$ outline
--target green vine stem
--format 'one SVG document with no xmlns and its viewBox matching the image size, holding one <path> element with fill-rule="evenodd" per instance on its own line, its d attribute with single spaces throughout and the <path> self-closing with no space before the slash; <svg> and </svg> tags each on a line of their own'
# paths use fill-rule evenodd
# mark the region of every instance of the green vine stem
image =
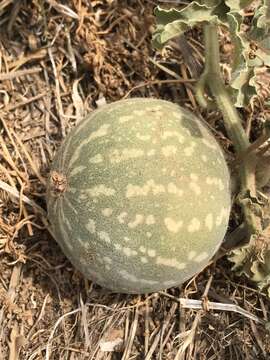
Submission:
<svg viewBox="0 0 270 360">
<path fill-rule="evenodd" d="M 256 158 L 255 154 L 249 154 L 249 156 L 243 156 L 251 145 L 242 125 L 240 117 L 230 98 L 225 86 L 220 70 L 220 57 L 218 36 L 217 25 L 213 23 L 206 23 L 204 27 L 205 57 L 205 66 L 204 71 L 196 87 L 196 93 L 198 101 L 202 106 L 214 106 L 212 102 L 205 98 L 206 91 L 208 88 L 222 114 L 224 119 L 224 124 L 229 137 L 232 141 L 237 155 L 244 158 L 239 167 L 240 188 L 239 201 L 243 210 L 249 236 L 261 233 L 261 223 L 259 218 L 256 213 L 257 208 L 253 201 L 256 199 L 256 182 L 255 178 Z"/>
</svg>

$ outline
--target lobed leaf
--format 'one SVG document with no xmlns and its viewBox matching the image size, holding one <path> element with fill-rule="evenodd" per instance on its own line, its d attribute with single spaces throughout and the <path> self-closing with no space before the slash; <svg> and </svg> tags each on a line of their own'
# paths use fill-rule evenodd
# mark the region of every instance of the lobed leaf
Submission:
<svg viewBox="0 0 270 360">
<path fill-rule="evenodd" d="M 175 37 L 180 35 L 184 32 L 196 25 L 208 21 L 217 21 L 218 19 L 216 14 L 214 14 L 214 8 L 205 4 L 201 4 L 197 1 L 194 1 L 188 5 L 180 10 L 173 8 L 168 10 L 157 7 L 154 12 L 156 17 L 157 25 L 156 30 L 153 36 L 153 46 L 159 49 L 162 48 L 167 41 Z M 212 3 L 214 1 L 210 0 L 206 3 Z M 217 1 L 215 3 L 220 3 Z"/>
<path fill-rule="evenodd" d="M 154 47 L 161 49 L 167 41 L 181 34 L 194 26 L 199 25 L 205 22 L 216 22 L 221 25 L 226 27 L 230 32 L 234 50 L 232 65 L 231 79 L 229 89 L 231 96 L 236 107 L 245 107 L 258 94 L 259 86 L 256 75 L 259 69 L 265 66 L 270 66 L 270 38 L 269 34 L 270 14 L 270 6 L 267 0 L 261 0 L 255 11 L 250 30 L 246 32 L 242 30 L 244 22 L 244 14 L 243 9 L 252 3 L 253 0 L 196 0 L 180 9 L 163 9 L 157 6 L 155 13 L 157 24 L 153 37 L 153 43 Z"/>
</svg>

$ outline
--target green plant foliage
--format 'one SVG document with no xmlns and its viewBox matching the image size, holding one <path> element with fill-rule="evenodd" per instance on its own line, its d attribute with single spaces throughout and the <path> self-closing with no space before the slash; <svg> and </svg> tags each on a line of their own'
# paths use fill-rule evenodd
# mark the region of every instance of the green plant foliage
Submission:
<svg viewBox="0 0 270 360">
<path fill-rule="evenodd" d="M 248 32 L 242 30 L 244 15 L 243 9 L 253 2 L 250 0 L 224 0 L 214 1 L 210 0 L 202 1 L 196 0 L 178 10 L 173 8 L 165 10 L 160 7 L 156 8 L 155 13 L 157 25 L 156 30 L 153 35 L 153 44 L 157 49 L 161 49 L 169 40 L 181 34 L 194 26 L 201 25 L 206 22 L 213 22 L 228 29 L 231 35 L 231 40 L 234 46 L 234 56 L 232 64 L 232 70 L 230 86 L 230 92 L 236 107 L 243 107 L 247 105 L 257 93 L 258 87 L 256 80 L 256 72 L 263 66 L 270 66 L 270 39 L 269 34 L 270 12 L 266 0 L 262 0 L 256 9 L 253 21 L 251 27 Z"/>
<path fill-rule="evenodd" d="M 157 27 L 153 37 L 153 42 L 154 46 L 158 48 L 162 48 L 167 41 L 181 34 L 194 26 L 206 21 L 216 21 L 218 20 L 217 16 L 213 13 L 214 7 L 206 4 L 201 4 L 197 1 L 193 1 L 193 2 L 182 9 L 178 10 L 173 8 L 169 10 L 162 9 L 160 6 L 155 9 L 155 14 L 157 21 Z M 214 1 L 207 1 L 207 3 L 211 3 Z"/>
<path fill-rule="evenodd" d="M 270 227 L 268 223 L 260 236 L 254 234 L 250 240 L 248 244 L 232 252 L 228 259 L 234 263 L 233 268 L 239 275 L 243 274 L 253 281 L 257 283 L 258 287 L 262 290 L 266 289 L 270 298 L 270 250 L 268 245 L 270 232 Z M 265 219 L 269 222 L 269 218 L 269 217 Z"/>
</svg>

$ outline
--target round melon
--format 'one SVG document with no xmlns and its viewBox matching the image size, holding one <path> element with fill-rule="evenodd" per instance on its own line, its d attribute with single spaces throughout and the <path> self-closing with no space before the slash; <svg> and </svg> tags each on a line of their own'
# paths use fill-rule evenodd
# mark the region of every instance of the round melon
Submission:
<svg viewBox="0 0 270 360">
<path fill-rule="evenodd" d="M 53 161 L 48 184 L 47 204 L 49 218 L 55 238 L 70 261 L 84 276 L 102 286 L 116 292 L 131 293 L 149 293 L 181 284 L 203 269 L 220 246 L 226 231 L 230 210 L 230 178 L 228 168 L 221 148 L 206 126 L 190 112 L 170 102 L 156 99 L 134 98 L 113 103 L 92 112 L 73 129 L 66 138 Z"/>
</svg>

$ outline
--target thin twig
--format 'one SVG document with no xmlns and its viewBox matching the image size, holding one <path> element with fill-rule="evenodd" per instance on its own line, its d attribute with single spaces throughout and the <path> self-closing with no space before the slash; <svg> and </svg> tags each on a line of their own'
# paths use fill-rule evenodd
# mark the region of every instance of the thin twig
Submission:
<svg viewBox="0 0 270 360">
<path fill-rule="evenodd" d="M 180 84 L 184 83 L 189 84 L 187 83 L 192 83 L 196 82 L 196 79 L 188 79 L 181 78 L 177 79 L 173 79 L 159 80 L 148 81 L 141 84 L 135 86 L 130 89 L 125 95 L 122 99 L 124 99 L 128 98 L 131 93 L 136 90 L 141 88 L 154 85 L 175 84 Z"/>
<path fill-rule="evenodd" d="M 71 311 L 67 313 L 66 313 L 59 318 L 55 324 L 52 331 L 51 332 L 47 342 L 46 349 L 45 360 L 49 360 L 50 358 L 51 348 L 51 344 L 53 340 L 54 335 L 56 330 L 60 324 L 66 317 L 70 316 L 79 312 L 81 312 L 81 308 L 77 308 L 77 309 Z"/>
<path fill-rule="evenodd" d="M 21 198 L 24 203 L 29 205 L 37 211 L 43 216 L 46 217 L 46 213 L 45 210 L 44 210 L 32 200 L 30 200 L 27 196 L 23 195 L 21 195 L 19 191 L 15 188 L 12 187 L 6 183 L 4 181 L 0 180 L 0 189 L 1 189 L 7 192 L 14 197 L 18 199 L 20 199 Z"/>
<path fill-rule="evenodd" d="M 209 309 L 208 304 L 208 300 L 207 303 L 207 310 L 205 306 L 206 302 L 202 300 L 199 301 L 201 301 L 201 306 L 200 310 L 196 315 L 192 325 L 190 333 L 189 333 L 184 342 L 180 347 L 174 359 L 175 360 L 184 360 L 185 353 L 188 348 L 192 345 L 193 345 L 193 341 L 196 333 L 197 327 L 202 317 L 204 312 Z M 205 300 L 207 300 L 207 295 L 213 279 L 212 275 L 208 280 L 202 298 Z M 180 300 L 181 305 L 182 307 L 182 303 Z"/>
<path fill-rule="evenodd" d="M 130 329 L 130 333 L 126 347 L 122 357 L 122 360 L 126 360 L 129 359 L 130 354 L 135 337 L 138 324 L 139 310 L 139 306 L 137 306 L 135 312 L 134 320 L 133 321 Z M 140 299 L 138 302 L 139 305 L 140 301 Z"/>
<path fill-rule="evenodd" d="M 23 101 L 16 104 L 11 104 L 2 109 L 4 111 L 12 111 L 18 108 L 29 104 L 42 98 L 47 95 L 47 92 L 45 92 L 40 94 L 39 94 Z"/>
<path fill-rule="evenodd" d="M 237 313 L 251 320 L 261 324 L 266 325 L 268 322 L 262 319 L 261 319 L 247 311 L 241 307 L 237 305 L 233 304 L 220 303 L 216 302 L 207 301 L 207 309 L 211 310 L 220 311 L 232 312 Z M 167 293 L 161 291 L 159 293 L 176 301 L 180 303 L 181 307 L 189 309 L 200 310 L 204 309 L 204 301 L 202 300 L 193 299 L 181 298 L 177 298 Z"/>
<path fill-rule="evenodd" d="M 16 289 L 20 281 L 21 271 L 23 263 L 19 262 L 14 266 L 12 273 L 9 285 L 9 289 L 6 295 L 8 300 L 10 304 L 13 304 L 15 300 L 17 292 L 16 293 Z M 3 328 L 2 324 L 4 315 L 5 307 L 3 306 L 0 310 L 0 338 L 2 338 L 2 334 L 1 334 L 4 328 Z"/>
<path fill-rule="evenodd" d="M 0 76 L 0 81 L 13 80 L 13 79 L 21 77 L 38 73 L 42 71 L 42 69 L 38 67 L 36 68 L 26 69 L 22 70 L 14 71 L 7 73 L 1 73 Z"/>
<path fill-rule="evenodd" d="M 7 32 L 10 37 L 12 33 L 12 29 L 15 22 L 18 14 L 23 4 L 23 1 L 19 0 L 20 1 L 16 0 L 18 1 L 14 1 L 12 8 L 10 12 L 11 15 L 10 16 L 9 21 L 7 27 Z"/>
</svg>

